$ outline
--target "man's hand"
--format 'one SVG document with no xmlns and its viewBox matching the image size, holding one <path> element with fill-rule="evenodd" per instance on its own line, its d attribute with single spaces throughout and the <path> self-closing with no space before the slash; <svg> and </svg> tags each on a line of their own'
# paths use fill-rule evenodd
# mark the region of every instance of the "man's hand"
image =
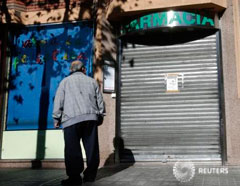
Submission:
<svg viewBox="0 0 240 186">
<path fill-rule="evenodd" d="M 59 128 L 60 124 L 60 122 L 58 121 L 54 121 L 54 128 Z"/>
<path fill-rule="evenodd" d="M 99 115 L 98 118 L 98 126 L 102 125 L 104 118 L 102 115 Z"/>
</svg>

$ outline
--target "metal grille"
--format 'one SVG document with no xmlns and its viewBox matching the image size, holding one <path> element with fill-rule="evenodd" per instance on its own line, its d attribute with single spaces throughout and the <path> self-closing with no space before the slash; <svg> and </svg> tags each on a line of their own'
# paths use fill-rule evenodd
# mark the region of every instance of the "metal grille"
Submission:
<svg viewBox="0 0 240 186">
<path fill-rule="evenodd" d="M 150 46 L 127 44 L 123 49 L 121 68 L 121 101 L 120 106 L 121 136 L 124 142 L 124 149 L 121 155 L 122 160 L 135 159 L 135 161 L 175 161 L 180 159 L 189 160 L 221 160 L 220 139 L 220 120 L 219 97 L 216 34 L 205 38 L 187 43 L 175 45 L 163 46 Z M 166 92 L 166 86 L 165 75 L 169 73 L 178 73 L 184 75 L 184 83 L 179 84 L 179 92 Z"/>
</svg>

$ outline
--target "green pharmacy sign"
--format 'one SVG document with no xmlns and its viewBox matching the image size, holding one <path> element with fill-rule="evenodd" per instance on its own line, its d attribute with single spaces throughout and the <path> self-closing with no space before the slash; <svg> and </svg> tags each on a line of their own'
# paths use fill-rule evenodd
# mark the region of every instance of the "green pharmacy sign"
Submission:
<svg viewBox="0 0 240 186">
<path fill-rule="evenodd" d="M 207 27 L 214 28 L 214 21 L 213 19 L 206 16 L 203 16 L 199 14 L 181 11 L 170 11 L 166 12 L 160 12 L 146 15 L 132 21 L 128 24 L 122 27 L 122 34 L 140 30 L 151 29 L 165 27 L 175 27 L 188 26 Z"/>
</svg>

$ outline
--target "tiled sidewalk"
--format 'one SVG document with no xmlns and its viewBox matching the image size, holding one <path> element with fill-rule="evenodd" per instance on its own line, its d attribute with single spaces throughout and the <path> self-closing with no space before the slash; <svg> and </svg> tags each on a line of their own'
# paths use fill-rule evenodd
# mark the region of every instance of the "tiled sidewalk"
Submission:
<svg viewBox="0 0 240 186">
<path fill-rule="evenodd" d="M 181 182 L 177 180 L 173 174 L 173 168 L 174 164 L 162 164 L 158 165 L 145 163 L 146 164 L 122 165 L 114 166 L 102 168 L 99 169 L 97 179 L 94 183 L 86 183 L 82 186 L 240 186 L 240 167 L 224 167 L 224 168 L 228 168 L 228 173 L 222 174 L 216 173 L 218 172 L 213 173 L 212 169 L 213 168 L 219 169 L 223 167 L 219 166 L 209 165 L 195 165 L 195 175 L 190 181 L 186 182 Z M 60 181 L 66 178 L 64 169 L 0 169 L 0 186 L 60 186 Z M 212 173 L 199 174 L 199 168 L 203 168 L 208 171 L 212 172 Z"/>
</svg>

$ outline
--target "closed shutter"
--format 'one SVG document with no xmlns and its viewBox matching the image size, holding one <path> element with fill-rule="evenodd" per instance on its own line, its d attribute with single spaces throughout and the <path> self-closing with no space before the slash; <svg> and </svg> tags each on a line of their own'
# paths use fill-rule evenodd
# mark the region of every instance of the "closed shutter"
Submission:
<svg viewBox="0 0 240 186">
<path fill-rule="evenodd" d="M 136 161 L 173 161 L 181 159 L 186 160 L 221 160 L 220 137 L 220 114 L 219 101 L 218 70 L 217 53 L 216 34 L 204 38 L 182 44 L 163 46 L 149 46 L 128 44 L 123 47 L 121 66 L 121 93 L 120 114 L 121 134 L 124 144 L 124 150 L 120 151 L 122 160 L 133 159 Z M 183 75 L 183 85 L 182 78 L 179 78 L 179 92 L 166 92 L 166 85 L 165 76 L 170 73 Z"/>
</svg>

